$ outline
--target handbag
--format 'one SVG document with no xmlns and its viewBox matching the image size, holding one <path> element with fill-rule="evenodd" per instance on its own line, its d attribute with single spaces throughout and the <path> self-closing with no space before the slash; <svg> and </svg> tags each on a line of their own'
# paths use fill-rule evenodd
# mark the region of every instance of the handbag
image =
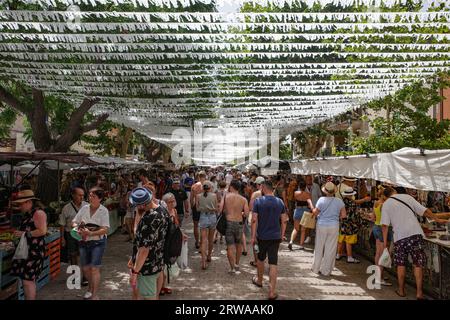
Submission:
<svg viewBox="0 0 450 320">
<path fill-rule="evenodd" d="M 224 205 L 222 211 L 217 220 L 216 227 L 216 229 L 220 234 L 225 235 L 227 227 L 227 222 L 224 211 L 225 206 L 226 194 L 224 197 Z"/>
<path fill-rule="evenodd" d="M 300 225 L 306 228 L 311 229 L 315 229 L 316 223 L 316 219 L 311 212 L 309 212 L 305 211 L 300 222 Z"/>
<path fill-rule="evenodd" d="M 25 233 L 23 233 L 18 244 L 17 249 L 16 247 L 15 253 L 13 257 L 13 260 L 26 260 L 28 257 L 28 244 L 27 239 Z"/>
</svg>

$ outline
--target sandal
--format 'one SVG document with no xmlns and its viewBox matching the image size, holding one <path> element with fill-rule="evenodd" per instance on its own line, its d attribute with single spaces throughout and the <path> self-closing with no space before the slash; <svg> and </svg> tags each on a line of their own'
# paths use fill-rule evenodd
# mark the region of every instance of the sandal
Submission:
<svg viewBox="0 0 450 320">
<path fill-rule="evenodd" d="M 167 294 L 172 294 L 172 290 L 169 288 L 163 287 L 161 290 L 161 292 L 164 294 L 162 295 Z"/>
<path fill-rule="evenodd" d="M 257 265 L 254 261 L 250 261 L 250 263 L 249 264 L 254 267 L 257 267 Z"/>
<path fill-rule="evenodd" d="M 253 284 L 258 287 L 261 288 L 263 287 L 263 285 L 258 283 L 257 280 L 257 276 L 253 276 L 252 281 Z"/>
<path fill-rule="evenodd" d="M 405 295 L 401 295 L 399 291 L 397 290 L 395 290 L 395 292 L 398 296 L 403 298 L 406 297 L 406 293 Z"/>
</svg>

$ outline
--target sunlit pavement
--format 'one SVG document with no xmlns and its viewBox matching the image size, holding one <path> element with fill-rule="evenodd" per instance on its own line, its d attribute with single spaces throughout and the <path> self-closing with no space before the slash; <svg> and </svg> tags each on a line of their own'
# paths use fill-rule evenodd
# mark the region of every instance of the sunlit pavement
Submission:
<svg viewBox="0 0 450 320">
<path fill-rule="evenodd" d="M 287 243 L 283 243 L 280 248 L 278 266 L 279 266 L 278 287 L 279 299 L 299 300 L 312 299 L 316 300 L 333 299 L 347 300 L 352 299 L 377 300 L 384 299 L 405 299 L 397 296 L 395 292 L 397 282 L 391 277 L 390 281 L 395 285 L 391 287 L 383 287 L 379 290 L 368 290 L 366 283 L 369 275 L 365 272 L 370 263 L 362 258 L 360 264 L 349 264 L 343 259 L 337 262 L 331 277 L 324 277 L 314 274 L 311 270 L 313 255 L 313 249 L 299 250 L 294 247 L 294 251 L 288 251 Z M 187 299 L 199 300 L 212 299 L 247 299 L 252 300 L 266 299 L 268 294 L 268 267 L 264 280 L 263 288 L 259 288 L 252 284 L 252 276 L 256 273 L 256 269 L 249 264 L 251 260 L 251 251 L 247 256 L 243 256 L 240 263 L 240 273 L 232 275 L 228 274 L 229 265 L 226 255 L 226 246 L 218 242 L 214 247 L 212 261 L 207 270 L 201 270 L 200 261 L 200 255 L 194 246 L 192 223 L 185 220 L 186 227 L 185 231 L 189 236 L 189 268 L 181 272 L 179 278 L 171 279 L 169 286 L 174 292 L 170 295 L 161 296 L 161 299 L 174 299 L 178 300 Z M 125 242 L 126 236 L 118 232 L 108 239 L 108 246 L 103 260 L 101 288 L 99 294 L 100 299 L 105 300 L 115 299 L 120 300 L 131 299 L 131 292 L 127 264 L 131 251 L 131 243 Z M 67 263 L 61 267 L 61 274 L 38 292 L 38 299 L 53 300 L 61 299 L 66 300 L 81 300 L 85 292 L 85 288 L 69 290 L 66 284 L 67 276 Z M 415 289 L 407 286 L 408 299 L 415 299 Z"/>
</svg>

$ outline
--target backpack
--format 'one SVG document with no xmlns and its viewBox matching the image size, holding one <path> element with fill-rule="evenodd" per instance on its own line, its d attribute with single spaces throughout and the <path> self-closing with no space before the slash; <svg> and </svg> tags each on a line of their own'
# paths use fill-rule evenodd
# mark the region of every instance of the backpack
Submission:
<svg viewBox="0 0 450 320">
<path fill-rule="evenodd" d="M 170 283 L 170 269 L 173 264 L 176 263 L 177 259 L 181 254 L 182 249 L 183 239 L 182 233 L 180 227 L 176 225 L 171 217 L 168 217 L 168 226 L 164 244 L 164 249 L 163 253 L 164 259 L 164 263 L 167 267 L 167 271 L 168 283 Z"/>
</svg>

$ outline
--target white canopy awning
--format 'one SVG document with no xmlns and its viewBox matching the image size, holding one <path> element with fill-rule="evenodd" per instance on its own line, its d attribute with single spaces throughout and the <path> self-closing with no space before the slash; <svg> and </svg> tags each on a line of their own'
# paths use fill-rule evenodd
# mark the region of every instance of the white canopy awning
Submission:
<svg viewBox="0 0 450 320">
<path fill-rule="evenodd" d="M 320 159 L 302 160 L 290 163 L 291 167 L 292 173 L 304 175 L 309 174 L 315 174 L 357 177 L 392 183 L 409 188 L 428 191 L 439 191 L 450 192 L 450 150 L 424 150 L 423 156 L 420 149 L 410 148 L 404 148 L 392 153 L 388 153 L 372 154 L 368 156 L 355 156 Z"/>
</svg>

